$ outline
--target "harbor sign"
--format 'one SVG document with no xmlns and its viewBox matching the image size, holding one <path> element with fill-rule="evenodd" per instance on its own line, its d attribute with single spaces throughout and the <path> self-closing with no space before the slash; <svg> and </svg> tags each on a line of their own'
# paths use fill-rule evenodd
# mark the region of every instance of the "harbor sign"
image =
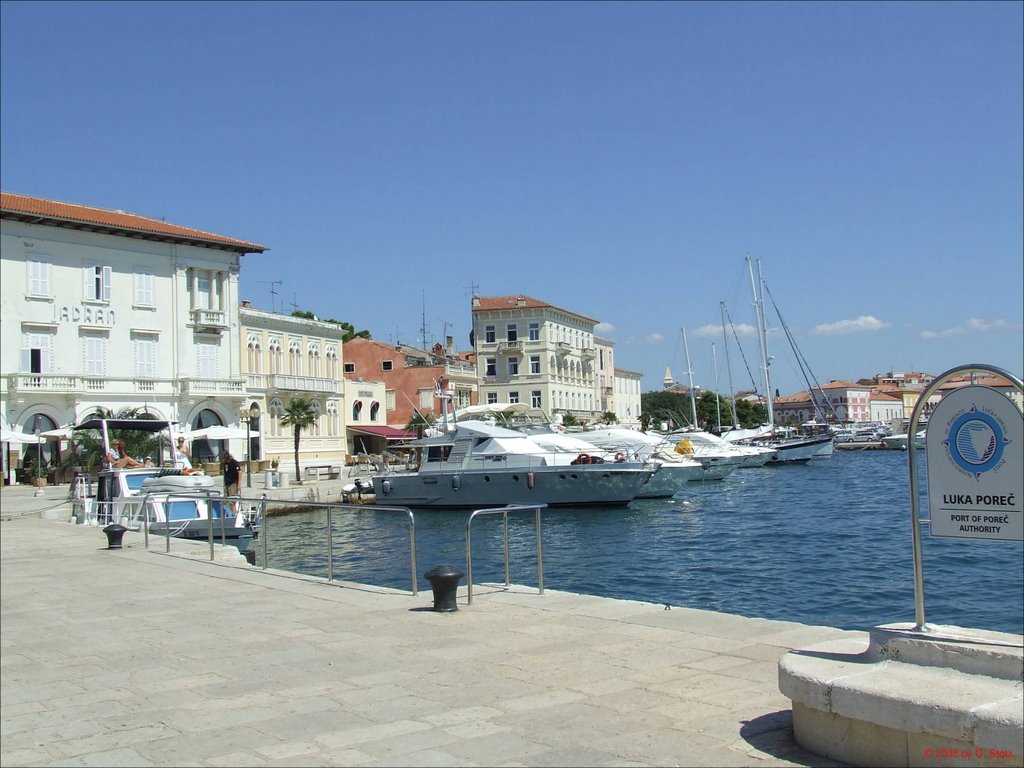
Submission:
<svg viewBox="0 0 1024 768">
<path fill-rule="evenodd" d="M 955 391 L 943 397 L 929 416 L 926 441 L 930 534 L 936 537 L 1024 541 L 1024 415 L 1008 397 L 991 388 L 971 385 Z"/>
</svg>

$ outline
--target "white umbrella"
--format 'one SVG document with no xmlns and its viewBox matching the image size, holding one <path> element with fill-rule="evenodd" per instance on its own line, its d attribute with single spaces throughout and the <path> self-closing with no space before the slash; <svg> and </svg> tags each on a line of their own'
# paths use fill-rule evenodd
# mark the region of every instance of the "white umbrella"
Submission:
<svg viewBox="0 0 1024 768">
<path fill-rule="evenodd" d="M 33 434 L 29 434 L 5 428 L 0 428 L 0 442 L 6 442 L 22 444 L 37 443 L 39 439 Z"/>
<path fill-rule="evenodd" d="M 40 433 L 41 437 L 48 439 L 61 440 L 68 440 L 72 438 L 72 430 L 68 427 L 61 427 L 56 429 L 45 431 Z"/>
<path fill-rule="evenodd" d="M 212 440 L 221 440 L 244 439 L 247 437 L 256 437 L 260 436 L 259 430 L 248 430 L 240 428 L 216 425 L 183 433 L 187 440 L 205 439 Z"/>
</svg>

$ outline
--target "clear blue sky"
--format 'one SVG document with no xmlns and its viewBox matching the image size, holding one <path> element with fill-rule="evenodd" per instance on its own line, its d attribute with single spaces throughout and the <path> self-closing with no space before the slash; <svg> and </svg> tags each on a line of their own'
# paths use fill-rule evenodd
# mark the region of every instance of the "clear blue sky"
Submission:
<svg viewBox="0 0 1024 768">
<path fill-rule="evenodd" d="M 364 328 L 380 340 L 419 343 L 425 317 L 428 344 L 450 335 L 467 350 L 472 286 L 482 295 L 524 294 L 599 319 L 601 334 L 615 341 L 618 366 L 643 373 L 643 390 L 660 390 L 666 367 L 686 383 L 681 327 L 686 327 L 696 384 L 714 389 L 712 340 L 719 362 L 719 389 L 727 392 L 720 301 L 737 325 L 754 323 L 744 256 L 761 259 L 768 286 L 811 369 L 822 382 L 900 370 L 937 372 L 980 361 L 1022 374 L 1024 72 L 1022 3 L 317 3 L 7 2 L 1 3 L 0 184 L 5 191 L 130 211 L 265 244 L 269 252 L 243 258 L 242 294 L 260 308 L 291 311 L 293 305 Z M 776 332 L 769 341 L 774 382 L 785 395 L 805 388 L 784 338 Z M 733 381 L 738 389 L 750 380 L 730 339 Z M 747 336 L 742 351 L 755 366 L 756 339 Z"/>
</svg>

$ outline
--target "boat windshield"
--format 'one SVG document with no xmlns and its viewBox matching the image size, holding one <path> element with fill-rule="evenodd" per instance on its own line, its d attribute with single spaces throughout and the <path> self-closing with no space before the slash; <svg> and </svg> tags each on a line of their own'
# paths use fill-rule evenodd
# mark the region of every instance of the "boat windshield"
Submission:
<svg viewBox="0 0 1024 768">
<path fill-rule="evenodd" d="M 189 520 L 197 518 L 197 503 L 194 501 L 172 501 L 167 504 L 167 519 L 173 521 Z"/>
<path fill-rule="evenodd" d="M 234 515 L 230 510 L 226 509 L 226 505 L 222 502 L 217 500 L 211 500 L 209 503 L 210 514 L 212 518 L 230 517 Z"/>
<path fill-rule="evenodd" d="M 155 468 L 152 472 L 142 472 L 129 474 L 125 474 L 125 481 L 129 491 L 134 492 L 141 490 L 143 481 L 158 474 L 160 470 Z"/>
</svg>

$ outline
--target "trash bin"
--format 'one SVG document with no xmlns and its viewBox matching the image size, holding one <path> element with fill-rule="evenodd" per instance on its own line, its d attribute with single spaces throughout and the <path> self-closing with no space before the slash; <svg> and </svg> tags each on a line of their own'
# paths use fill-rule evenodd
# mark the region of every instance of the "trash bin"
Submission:
<svg viewBox="0 0 1024 768">
<path fill-rule="evenodd" d="M 273 470 L 267 470 L 265 473 L 265 489 L 271 489 L 277 486 L 277 482 L 277 477 L 276 479 L 277 472 Z"/>
<path fill-rule="evenodd" d="M 444 612 L 458 611 L 456 599 L 459 581 L 465 574 L 453 566 L 447 565 L 438 565 L 429 570 L 423 575 L 431 582 L 434 599 L 433 611 Z"/>
</svg>

